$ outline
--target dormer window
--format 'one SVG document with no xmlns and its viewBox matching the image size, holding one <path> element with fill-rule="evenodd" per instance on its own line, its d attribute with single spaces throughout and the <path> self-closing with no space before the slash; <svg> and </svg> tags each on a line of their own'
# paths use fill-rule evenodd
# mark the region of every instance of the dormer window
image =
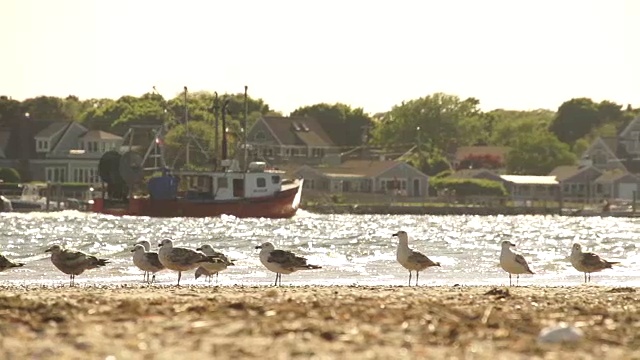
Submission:
<svg viewBox="0 0 640 360">
<path fill-rule="evenodd" d="M 45 140 L 37 140 L 36 145 L 37 152 L 48 152 L 49 150 L 49 141 Z"/>
<path fill-rule="evenodd" d="M 263 131 L 259 131 L 255 134 L 254 139 L 257 141 L 262 141 L 266 140 L 266 136 L 264 132 Z"/>
</svg>

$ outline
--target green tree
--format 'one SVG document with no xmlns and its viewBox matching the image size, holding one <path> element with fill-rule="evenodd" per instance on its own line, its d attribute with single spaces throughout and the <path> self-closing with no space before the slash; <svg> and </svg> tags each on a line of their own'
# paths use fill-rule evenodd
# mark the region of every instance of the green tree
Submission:
<svg viewBox="0 0 640 360">
<path fill-rule="evenodd" d="M 167 163 L 170 167 L 183 167 L 186 163 L 186 147 L 189 142 L 190 155 L 189 153 L 190 166 L 197 168 L 210 168 L 212 164 L 214 140 L 213 129 L 210 124 L 202 121 L 189 122 L 189 130 L 191 141 L 187 135 L 186 128 L 184 124 L 175 125 L 166 135 L 164 141 L 164 146 L 165 156 Z M 230 150 L 234 144 L 234 139 L 231 137 Z"/>
<path fill-rule="evenodd" d="M 557 166 L 562 165 L 571 165 L 576 163 L 576 155 L 572 153 L 568 145 L 558 140 L 554 135 L 547 132 L 541 132 L 537 133 L 520 133 L 507 156 L 506 163 L 508 172 L 512 174 L 535 175 L 546 175 Z"/>
<path fill-rule="evenodd" d="M 617 127 L 621 126 L 625 119 L 622 106 L 610 101 L 603 101 L 598 104 L 587 98 L 577 98 L 565 102 L 560 106 L 554 119 L 550 126 L 549 130 L 553 133 L 562 141 L 568 144 L 573 145 L 577 140 L 586 136 L 600 126 L 608 124 L 613 124 Z"/>
<path fill-rule="evenodd" d="M 320 103 L 318 104 L 298 108 L 289 115 L 298 117 L 310 117 L 317 120 L 327 134 L 337 146 L 358 146 L 363 144 L 363 135 L 368 133 L 367 129 L 372 125 L 371 117 L 361 108 L 354 109 L 347 105 L 339 103 L 333 104 Z"/>
<path fill-rule="evenodd" d="M 492 120 L 489 144 L 501 146 L 512 146 L 517 138 L 516 134 L 529 133 L 546 132 L 555 115 L 553 111 L 548 110 L 518 111 L 495 109 L 486 114 L 492 118 Z"/>
<path fill-rule="evenodd" d="M 426 97 L 413 100 L 394 106 L 392 110 L 381 116 L 377 123 L 373 132 L 373 142 L 386 147 L 396 144 L 408 144 L 421 142 L 429 152 L 435 149 L 442 151 L 447 151 L 454 141 L 458 145 L 472 145 L 480 138 L 477 133 L 482 126 L 482 116 L 478 107 L 479 101 L 473 98 L 462 100 L 456 96 L 438 93 Z M 475 125 L 470 127 L 470 123 Z"/>
<path fill-rule="evenodd" d="M 23 118 L 24 114 L 22 110 L 22 105 L 19 101 L 11 99 L 6 96 L 0 96 L 0 126 L 7 126 L 13 124 L 19 120 Z"/>
</svg>

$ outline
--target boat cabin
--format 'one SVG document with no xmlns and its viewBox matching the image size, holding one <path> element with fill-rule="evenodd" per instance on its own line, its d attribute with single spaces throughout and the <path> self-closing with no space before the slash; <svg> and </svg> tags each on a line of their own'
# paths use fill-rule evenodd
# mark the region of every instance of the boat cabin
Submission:
<svg viewBox="0 0 640 360">
<path fill-rule="evenodd" d="M 244 172 L 229 168 L 228 170 L 219 172 L 200 172 L 196 171 L 192 172 L 186 171 L 175 174 L 179 179 L 179 194 L 183 197 L 192 200 L 234 200 L 246 198 L 256 198 L 270 196 L 281 191 L 284 171 L 267 170 L 265 162 L 252 162 L 249 166 L 248 171 Z"/>
</svg>

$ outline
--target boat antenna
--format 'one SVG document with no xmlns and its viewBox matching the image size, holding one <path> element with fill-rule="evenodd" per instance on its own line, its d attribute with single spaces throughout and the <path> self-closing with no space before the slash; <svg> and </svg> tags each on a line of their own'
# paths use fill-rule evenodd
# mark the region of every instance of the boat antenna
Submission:
<svg viewBox="0 0 640 360">
<path fill-rule="evenodd" d="M 187 86 L 184 86 L 184 115 L 185 119 L 186 135 L 187 139 L 186 148 L 186 165 L 190 165 L 190 143 L 191 139 L 189 127 L 189 116 L 188 112 L 187 95 Z"/>
<path fill-rule="evenodd" d="M 243 156 L 243 162 L 245 170 L 245 172 L 248 168 L 248 164 L 247 163 L 248 159 L 247 140 L 247 128 L 248 106 L 248 98 L 247 94 L 248 90 L 248 86 L 244 85 L 244 108 L 243 131 L 243 147 L 244 151 Z"/>
<path fill-rule="evenodd" d="M 228 110 L 229 98 L 225 95 L 223 102 L 221 110 L 222 118 L 222 159 L 227 159 L 228 155 L 227 152 L 227 134 L 226 121 L 226 117 Z"/>
</svg>

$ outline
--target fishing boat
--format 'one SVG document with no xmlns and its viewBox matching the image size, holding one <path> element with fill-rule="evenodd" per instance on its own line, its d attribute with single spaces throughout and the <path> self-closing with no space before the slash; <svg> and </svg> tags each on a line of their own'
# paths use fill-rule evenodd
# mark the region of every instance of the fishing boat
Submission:
<svg viewBox="0 0 640 360">
<path fill-rule="evenodd" d="M 123 154 L 112 150 L 104 154 L 100 161 L 98 171 L 103 183 L 103 190 L 100 197 L 94 198 L 93 212 L 121 216 L 176 217 L 215 217 L 223 215 L 230 215 L 241 218 L 289 218 L 295 215 L 300 205 L 304 179 L 285 179 L 285 172 L 269 168 L 265 162 L 247 162 L 246 137 L 243 144 L 244 154 L 244 169 L 237 159 L 228 159 L 226 133 L 222 135 L 222 160 L 211 169 L 206 171 L 174 170 L 168 167 L 164 158 L 163 135 L 166 129 L 163 125 L 155 130 L 155 139 L 143 156 L 131 149 Z M 216 124 L 218 120 L 218 110 L 222 111 L 222 129 L 226 129 L 225 118 L 227 103 L 223 101 L 221 108 L 214 104 Z M 132 190 L 141 186 L 146 187 L 146 195 L 140 195 Z M 162 173 L 143 183 L 145 173 Z M 156 166 L 148 168 L 144 166 L 149 158 L 154 158 Z M 189 143 L 192 139 L 187 132 L 186 158 L 188 159 Z M 245 135 L 246 131 L 246 86 L 245 88 Z M 187 95 L 185 86 L 185 105 Z"/>
</svg>

